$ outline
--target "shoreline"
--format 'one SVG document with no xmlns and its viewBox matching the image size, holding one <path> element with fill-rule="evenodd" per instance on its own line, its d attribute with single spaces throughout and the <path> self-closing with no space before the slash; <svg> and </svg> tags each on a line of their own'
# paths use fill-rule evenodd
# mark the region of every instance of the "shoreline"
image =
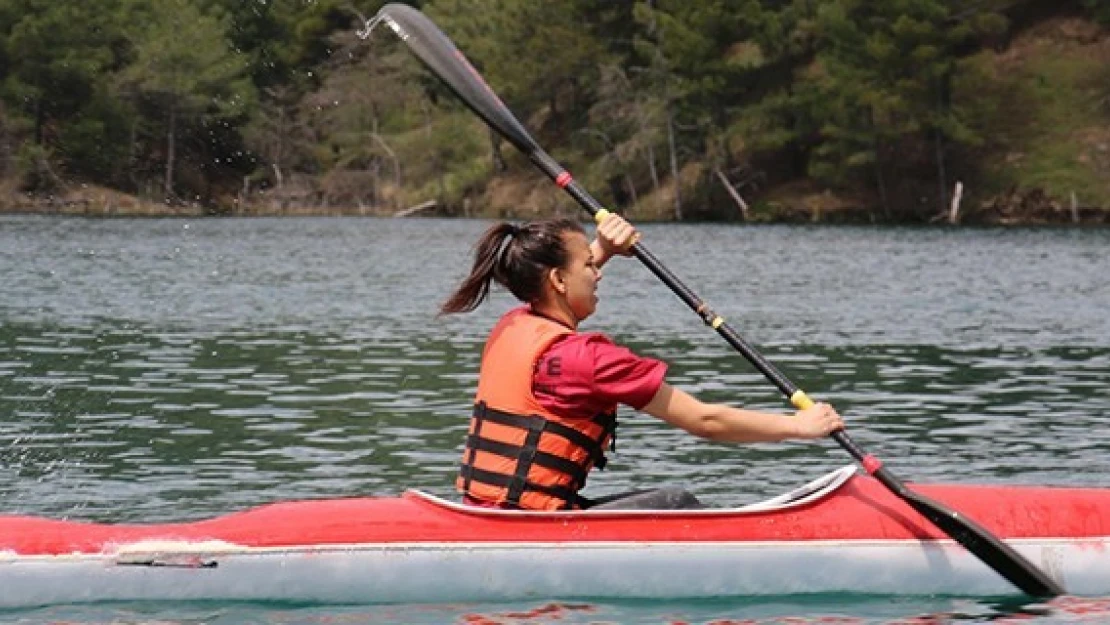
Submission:
<svg viewBox="0 0 1110 625">
<path fill-rule="evenodd" d="M 391 207 L 286 207 L 268 201 L 224 208 L 192 202 L 175 205 L 141 199 L 135 196 L 105 188 L 83 185 L 54 196 L 36 197 L 20 193 L 9 193 L 0 198 L 0 214 L 19 215 L 50 215 L 94 218 L 143 217 L 150 218 L 182 217 L 186 218 L 327 217 L 508 219 L 517 220 L 536 219 L 534 211 L 514 211 L 492 206 L 486 211 L 462 214 L 449 208 L 436 207 L 432 201 L 428 206 L 398 210 Z M 996 197 L 965 213 L 954 224 L 940 214 L 929 220 L 887 221 L 876 218 L 876 211 L 849 206 L 832 209 L 815 209 L 801 198 L 796 202 L 781 198 L 767 206 L 753 219 L 709 219 L 678 221 L 639 215 L 633 206 L 625 211 L 632 220 L 642 223 L 714 223 L 850 225 L 1008 227 L 1095 227 L 1110 226 L 1110 209 L 1099 207 L 1064 206 L 1036 190 L 1021 194 L 1014 193 Z"/>
</svg>

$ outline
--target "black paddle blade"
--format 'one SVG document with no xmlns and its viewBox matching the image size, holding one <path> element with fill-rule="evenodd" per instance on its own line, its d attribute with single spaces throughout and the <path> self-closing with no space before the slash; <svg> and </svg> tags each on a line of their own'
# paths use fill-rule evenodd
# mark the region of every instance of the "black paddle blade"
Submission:
<svg viewBox="0 0 1110 625">
<path fill-rule="evenodd" d="M 441 79 L 470 108 L 521 151 L 527 155 L 540 151 L 540 147 L 453 43 L 433 22 L 416 9 L 399 3 L 391 3 L 384 6 L 378 14 L 425 65 Z"/>
<path fill-rule="evenodd" d="M 1052 597 L 1064 594 L 1064 589 L 1010 546 L 1003 542 L 973 520 L 938 502 L 907 488 L 882 467 L 874 475 L 906 503 L 990 567 L 1025 593 L 1034 597 Z"/>
</svg>

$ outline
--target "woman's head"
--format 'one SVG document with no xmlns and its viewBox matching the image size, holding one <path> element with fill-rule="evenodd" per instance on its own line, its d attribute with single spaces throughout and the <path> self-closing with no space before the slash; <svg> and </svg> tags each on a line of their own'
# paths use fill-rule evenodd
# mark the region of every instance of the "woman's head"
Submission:
<svg viewBox="0 0 1110 625">
<path fill-rule="evenodd" d="M 572 294 L 582 290 L 578 284 L 568 281 L 576 276 L 573 272 L 576 264 L 585 263 L 593 269 L 592 259 L 583 258 L 583 253 L 589 256 L 589 245 L 583 228 L 576 220 L 558 219 L 532 222 L 519 226 L 504 222 L 495 225 L 486 231 L 476 246 L 474 262 L 471 272 L 456 291 L 441 307 L 441 314 L 472 311 L 487 298 L 491 281 L 495 281 L 503 286 L 522 302 L 533 304 L 540 303 L 549 287 L 556 292 L 569 289 Z"/>
</svg>

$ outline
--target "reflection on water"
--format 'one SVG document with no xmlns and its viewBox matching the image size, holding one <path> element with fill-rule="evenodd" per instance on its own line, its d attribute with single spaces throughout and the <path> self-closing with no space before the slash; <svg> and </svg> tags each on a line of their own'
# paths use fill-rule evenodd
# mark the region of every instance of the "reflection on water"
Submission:
<svg viewBox="0 0 1110 625">
<path fill-rule="evenodd" d="M 43 331 L 20 324 L 0 327 L 0 377 L 7 420 L 4 432 L 7 465 L 15 474 L 1 485 L 23 511 L 103 517 L 136 520 L 180 515 L 182 502 L 188 515 L 209 514 L 278 498 L 392 493 L 411 484 L 412 475 L 437 475 L 428 486 L 445 485 L 455 459 L 454 449 L 465 427 L 467 397 L 474 376 L 457 374 L 474 367 L 474 350 L 439 338 L 413 342 L 328 336 L 236 333 L 213 335 L 106 328 L 78 331 Z"/>
<path fill-rule="evenodd" d="M 112 521 L 159 521 L 200 518 L 278 499 L 395 493 L 414 486 L 449 496 L 485 332 L 511 301 L 501 293 L 476 314 L 436 318 L 436 306 L 467 270 L 470 246 L 487 224 L 467 221 L 346 219 L 168 220 L 92 220 L 2 216 L 0 224 L 0 496 L 4 511 Z M 853 439 L 907 480 L 1105 485 L 1110 474 L 1110 314 L 1108 232 L 689 226 L 646 226 L 647 246 L 772 361 L 814 396 L 833 401 L 847 417 Z M 831 441 L 739 447 L 706 443 L 641 416 L 625 414 L 612 467 L 590 479 L 593 495 L 664 482 L 683 484 L 717 505 L 732 505 L 775 494 L 850 461 Z M 633 260 L 616 260 L 604 269 L 601 311 L 587 324 L 671 364 L 669 380 L 708 399 L 784 411 L 779 393 Z M 562 610 L 565 619 L 635 621 L 635 610 L 602 606 L 599 615 Z M 208 622 L 249 622 L 220 607 Z M 312 622 L 298 611 L 286 621 L 267 609 L 265 622 Z M 900 605 L 899 615 L 946 611 Z M 732 604 L 702 621 L 735 617 Z M 744 618 L 774 618 L 743 605 Z M 783 615 L 809 610 L 792 599 Z M 451 612 L 447 623 L 485 609 Z M 668 609 L 647 607 L 653 623 Z M 852 613 L 818 607 L 811 614 Z M 349 612 L 326 611 L 340 621 Z M 875 616 L 878 605 L 858 608 Z"/>
<path fill-rule="evenodd" d="M 106 606 L 54 607 L 24 612 L 6 623 L 80 622 L 85 623 L 158 623 L 222 625 L 256 624 L 261 625 L 381 625 L 401 623 L 407 625 L 592 625 L 618 623 L 622 625 L 685 625 L 696 623 L 707 625 L 779 625 L 832 624 L 939 625 L 949 623 L 1076 623 L 1098 623 L 1110 620 L 1110 600 L 1063 597 L 1044 603 L 882 597 L 813 595 L 748 601 L 736 600 L 605 602 L 573 602 L 543 601 L 497 605 L 463 604 L 359 606 L 235 605 L 211 606 L 173 605 L 172 620 L 160 620 L 157 615 L 166 613 L 167 606 Z"/>
</svg>

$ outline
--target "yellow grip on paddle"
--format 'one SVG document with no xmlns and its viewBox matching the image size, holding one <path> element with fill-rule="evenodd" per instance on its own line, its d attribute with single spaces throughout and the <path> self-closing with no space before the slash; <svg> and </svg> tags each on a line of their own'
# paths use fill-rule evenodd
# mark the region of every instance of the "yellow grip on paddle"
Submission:
<svg viewBox="0 0 1110 625">
<path fill-rule="evenodd" d="M 790 397 L 790 401 L 794 407 L 795 407 L 799 410 L 804 410 L 814 405 L 815 403 L 805 392 L 799 389 Z"/>
</svg>

